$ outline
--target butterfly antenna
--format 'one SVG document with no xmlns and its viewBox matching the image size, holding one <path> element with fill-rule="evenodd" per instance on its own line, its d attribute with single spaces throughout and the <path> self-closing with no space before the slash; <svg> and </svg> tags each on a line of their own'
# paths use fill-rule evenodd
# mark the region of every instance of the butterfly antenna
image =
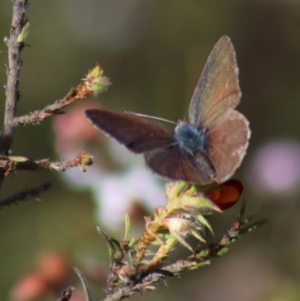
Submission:
<svg viewBox="0 0 300 301">
<path fill-rule="evenodd" d="M 184 121 L 189 120 L 188 115 L 188 110 L 185 115 L 183 120 L 186 120 Z"/>
<path fill-rule="evenodd" d="M 134 115 L 139 117 L 151 119 L 165 122 L 169 123 L 176 124 L 176 123 L 170 120 L 154 116 L 138 113 L 130 111 L 125 111 L 126 114 L 129 114 Z"/>
<path fill-rule="evenodd" d="M 189 108 L 188 108 L 184 116 L 184 119 L 183 120 L 185 121 L 189 120 L 189 114 L 188 116 L 189 112 Z"/>
</svg>

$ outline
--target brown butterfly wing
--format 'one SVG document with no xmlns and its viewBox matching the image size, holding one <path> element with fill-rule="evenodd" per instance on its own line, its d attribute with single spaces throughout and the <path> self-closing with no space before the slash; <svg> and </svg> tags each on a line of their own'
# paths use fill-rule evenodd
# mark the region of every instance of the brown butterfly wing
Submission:
<svg viewBox="0 0 300 301">
<path fill-rule="evenodd" d="M 216 170 L 215 182 L 219 183 L 223 182 L 230 178 L 239 166 L 246 153 L 246 151 L 251 132 L 249 128 L 249 122 L 244 116 L 235 110 L 229 109 L 211 126 L 207 133 L 208 137 L 207 151 L 212 162 Z"/>
<path fill-rule="evenodd" d="M 187 152 L 181 147 L 175 145 L 173 147 L 157 149 L 153 151 L 145 153 L 145 158 L 148 166 L 157 173 L 164 177 L 168 178 L 172 180 L 180 180 L 192 183 L 200 184 L 204 185 L 212 183 L 213 179 L 216 174 L 214 169 L 204 157 L 202 154 L 192 155 Z"/>
<path fill-rule="evenodd" d="M 125 146 L 134 153 L 143 153 L 158 148 L 165 148 L 169 146 L 173 133 L 173 132 L 160 123 L 156 121 L 140 117 L 130 114 L 112 112 L 100 109 L 85 110 L 85 114 L 87 118 L 95 127 L 104 132 Z"/>
<path fill-rule="evenodd" d="M 192 124 L 197 125 L 201 125 L 202 127 L 209 128 L 212 123 L 229 108 L 235 108 L 240 101 L 241 93 L 238 80 L 238 70 L 235 52 L 229 37 L 223 36 L 218 41 L 211 52 L 198 82 L 191 100 L 189 110 L 189 119 Z"/>
</svg>

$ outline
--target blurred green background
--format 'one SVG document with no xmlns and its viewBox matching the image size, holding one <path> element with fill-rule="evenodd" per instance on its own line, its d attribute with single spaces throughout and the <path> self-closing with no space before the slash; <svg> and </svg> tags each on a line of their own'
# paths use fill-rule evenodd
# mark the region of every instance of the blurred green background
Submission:
<svg viewBox="0 0 300 301">
<path fill-rule="evenodd" d="M 22 54 L 23 66 L 20 80 L 21 100 L 18 107 L 18 116 L 40 108 L 64 96 L 72 86 L 77 85 L 86 72 L 99 62 L 112 83 L 107 92 L 97 97 L 103 106 L 118 111 L 129 110 L 176 120 L 185 116 L 192 93 L 210 51 L 219 38 L 226 33 L 231 38 L 236 50 L 240 74 L 240 83 L 243 95 L 239 109 L 250 120 L 252 135 L 246 159 L 236 175 L 245 185 L 244 197 L 247 202 L 247 211 L 258 219 L 267 217 L 270 221 L 267 225 L 246 236 L 232 247 L 228 255 L 214 262 L 207 268 L 183 274 L 181 278 L 168 280 L 168 286 L 144 295 L 142 299 L 203 300 L 299 300 L 300 253 L 300 202 L 298 186 L 277 192 L 257 190 L 251 169 L 256 152 L 267 143 L 279 139 L 289 139 L 296 145 L 300 138 L 300 2 L 295 0 L 251 1 L 167 0 L 163 1 L 147 0 L 64 0 L 31 1 L 28 12 L 31 28 L 28 43 Z M 53 189 L 44 194 L 41 202 L 31 201 L 0 210 L 0 300 L 10 300 L 9 294 L 18 281 L 36 267 L 37 258 L 44 252 L 54 251 L 64 253 L 70 262 L 85 271 L 98 263 L 103 274 L 103 282 L 92 286 L 93 293 L 98 300 L 104 296 L 103 290 L 107 263 L 107 251 L 103 240 L 94 229 L 99 223 L 95 216 L 95 205 L 88 189 L 76 190 L 66 184 L 59 173 L 47 171 L 29 173 L 20 172 L 5 181 L 1 193 L 2 199 L 19 191 L 45 181 L 52 181 Z M 13 149 L 16 154 L 36 159 L 45 158 L 60 159 L 54 148 L 55 135 L 52 125 L 54 118 L 50 118 L 38 126 L 19 127 L 15 133 Z M 0 3 L 0 37 L 8 36 L 11 22 L 11 0 Z M 215 219 L 217 233 L 222 233 L 238 213 L 239 205 Z M 7 50 L 4 42 L 0 49 L 0 82 L 2 86 L 6 83 L 5 65 L 7 61 Z M 54 300 L 58 295 L 53 293 L 42 300 Z M 76 276 L 68 283 L 79 286 Z M 2 95 L 4 108 L 4 89 Z"/>
</svg>

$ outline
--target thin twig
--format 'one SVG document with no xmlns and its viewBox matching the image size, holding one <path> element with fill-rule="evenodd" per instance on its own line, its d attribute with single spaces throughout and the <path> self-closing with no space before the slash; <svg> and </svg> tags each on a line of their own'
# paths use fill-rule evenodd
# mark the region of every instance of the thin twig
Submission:
<svg viewBox="0 0 300 301">
<path fill-rule="evenodd" d="M 82 272 L 78 269 L 79 268 L 74 267 L 73 268 L 79 278 L 82 285 L 85 297 L 85 301 L 92 301 L 90 294 L 90 292 L 87 280 L 86 279 Z"/>
<path fill-rule="evenodd" d="M 13 0 L 13 11 L 12 22 L 10 32 L 10 37 L 4 39 L 5 42 L 8 48 L 8 62 L 7 73 L 6 96 L 5 113 L 4 122 L 4 126 L 1 139 L 1 153 L 6 154 L 9 150 L 11 146 L 13 138 L 13 127 L 12 122 L 15 116 L 16 106 L 19 99 L 20 94 L 18 90 L 19 82 L 19 76 L 22 63 L 20 57 L 22 48 L 24 47 L 24 41 L 19 38 L 21 34 L 23 28 L 26 22 L 25 18 L 25 14 L 28 4 L 28 0 Z M 4 174 L 4 170 L 0 170 L 0 183 L 2 182 Z"/>
<path fill-rule="evenodd" d="M 51 185 L 49 182 L 38 185 L 37 187 L 31 189 L 25 190 L 14 195 L 4 200 L 0 201 L 0 208 L 4 207 L 5 206 L 9 206 L 27 200 L 28 198 L 32 198 L 39 199 L 42 193 L 50 189 Z"/>
<path fill-rule="evenodd" d="M 91 96 L 99 93 L 106 90 L 108 85 L 110 85 L 109 79 L 105 76 L 103 76 L 103 71 L 98 63 L 87 75 L 82 81 L 76 88 L 72 88 L 64 98 L 56 101 L 52 104 L 47 106 L 41 110 L 35 111 L 26 115 L 14 118 L 12 122 L 12 126 L 15 127 L 19 125 L 37 124 L 49 117 L 63 113 L 62 109 L 74 102 L 78 100 L 87 98 Z"/>
<path fill-rule="evenodd" d="M 22 170 L 33 171 L 43 169 L 50 169 L 58 171 L 65 171 L 70 168 L 77 167 L 81 170 L 85 172 L 87 166 L 91 165 L 93 162 L 93 156 L 86 152 L 83 152 L 75 158 L 71 160 L 67 161 L 61 160 L 63 161 L 57 161 L 53 162 L 48 159 L 44 159 L 32 161 L 24 157 L 0 156 L 0 168 L 5 170 L 8 177 L 11 173 L 12 175 L 15 170 Z"/>
<path fill-rule="evenodd" d="M 47 106 L 41 110 L 37 110 L 26 115 L 14 118 L 12 123 L 13 127 L 17 127 L 19 125 L 23 125 L 23 126 L 31 124 L 36 125 L 34 124 L 38 124 L 45 119 L 52 116 L 57 115 L 65 113 L 61 110 L 68 105 L 74 101 L 70 101 L 70 97 L 66 97 L 60 100 L 55 101 L 53 104 Z"/>
</svg>

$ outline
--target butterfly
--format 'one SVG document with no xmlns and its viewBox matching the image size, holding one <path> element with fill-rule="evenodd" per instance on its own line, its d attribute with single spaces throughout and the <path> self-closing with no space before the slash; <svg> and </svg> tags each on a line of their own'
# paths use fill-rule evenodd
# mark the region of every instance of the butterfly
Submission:
<svg viewBox="0 0 300 301">
<path fill-rule="evenodd" d="M 144 154 L 146 163 L 152 170 L 161 176 L 173 180 L 180 180 L 201 185 L 205 185 L 222 183 L 231 177 L 239 166 L 246 153 L 251 132 L 249 127 L 249 123 L 245 116 L 234 109 L 240 103 L 241 93 L 238 78 L 238 70 L 234 48 L 228 36 L 222 36 L 212 49 L 196 87 L 190 103 L 188 112 L 189 122 L 179 120 L 174 129 L 167 128 L 165 124 L 158 120 L 140 115 L 113 112 L 100 109 L 90 109 L 85 111 L 86 118 L 97 128 L 127 147 L 132 152 L 138 154 Z"/>
</svg>

